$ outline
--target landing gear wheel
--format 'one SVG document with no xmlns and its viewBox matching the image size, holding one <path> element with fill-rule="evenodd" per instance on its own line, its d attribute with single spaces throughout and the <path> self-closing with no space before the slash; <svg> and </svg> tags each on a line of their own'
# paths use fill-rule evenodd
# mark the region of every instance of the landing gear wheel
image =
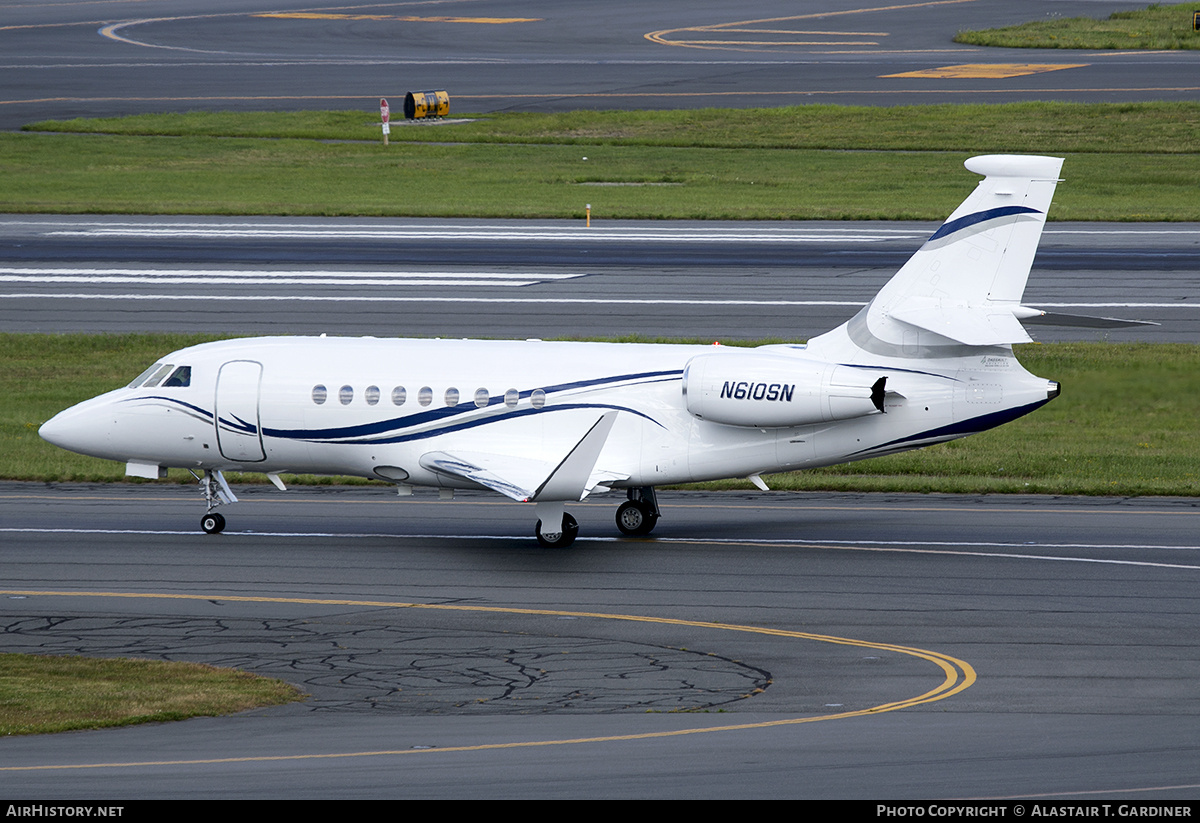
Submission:
<svg viewBox="0 0 1200 823">
<path fill-rule="evenodd" d="M 535 529 L 535 535 L 540 545 L 545 548 L 564 548 L 571 545 L 575 541 L 579 528 L 576 519 L 568 513 L 564 513 L 560 532 L 556 532 L 546 535 L 542 534 L 542 522 L 538 519 Z"/>
<path fill-rule="evenodd" d="M 203 516 L 201 520 L 201 527 L 204 532 L 208 534 L 218 534 L 222 532 L 226 524 L 225 518 L 221 514 L 214 512 L 210 512 Z"/>
<path fill-rule="evenodd" d="M 616 515 L 616 522 L 619 529 L 623 534 L 631 536 L 641 536 L 648 535 L 654 528 L 657 522 L 658 516 L 645 502 L 631 500 L 624 503 L 618 508 Z"/>
</svg>

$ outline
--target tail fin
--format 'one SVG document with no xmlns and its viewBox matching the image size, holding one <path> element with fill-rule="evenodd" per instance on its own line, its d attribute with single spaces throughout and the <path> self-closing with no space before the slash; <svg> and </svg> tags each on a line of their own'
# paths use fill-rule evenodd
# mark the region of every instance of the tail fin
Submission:
<svg viewBox="0 0 1200 823">
<path fill-rule="evenodd" d="M 990 155 L 966 160 L 966 169 L 986 176 L 972 193 L 857 316 L 842 327 L 810 341 L 810 348 L 819 348 L 844 361 L 851 352 L 840 351 L 847 342 L 876 356 L 933 357 L 950 355 L 963 346 L 999 346 L 1031 340 L 1018 320 L 1038 313 L 1019 306 L 1064 159 L 1038 156 Z"/>
</svg>

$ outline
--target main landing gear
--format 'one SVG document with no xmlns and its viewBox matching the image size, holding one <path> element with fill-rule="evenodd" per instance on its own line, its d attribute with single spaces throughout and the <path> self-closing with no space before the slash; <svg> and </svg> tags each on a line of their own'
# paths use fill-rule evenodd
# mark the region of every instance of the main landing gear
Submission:
<svg viewBox="0 0 1200 823">
<path fill-rule="evenodd" d="M 619 507 L 616 513 L 616 524 L 622 533 L 629 536 L 644 536 L 649 534 L 654 528 L 660 515 L 653 486 L 627 489 L 628 500 Z"/>
<path fill-rule="evenodd" d="M 564 548 L 571 545 L 576 539 L 579 528 L 576 519 L 568 513 L 563 512 L 560 530 L 549 532 L 543 532 L 542 521 L 538 520 L 535 527 L 535 535 L 540 545 L 545 548 Z"/>
<path fill-rule="evenodd" d="M 653 530 L 660 516 L 660 512 L 653 487 L 639 487 L 627 489 L 628 500 L 619 507 L 616 514 L 616 524 L 622 533 L 629 536 L 646 536 Z M 568 513 L 562 511 L 560 503 L 540 503 L 539 519 L 535 527 L 535 537 L 543 548 L 564 548 L 570 546 L 576 539 L 579 529 L 576 519 Z M 555 530 L 544 529 L 543 522 L 552 523 L 561 517 L 561 526 Z"/>
<path fill-rule="evenodd" d="M 192 471 L 193 476 L 199 481 L 200 490 L 205 499 L 207 506 L 207 511 L 201 519 L 201 529 L 208 534 L 220 534 L 226 526 L 226 520 L 222 515 L 213 511 L 217 506 L 237 502 L 237 498 L 228 485 L 220 471 L 204 470 L 203 477 Z"/>
</svg>

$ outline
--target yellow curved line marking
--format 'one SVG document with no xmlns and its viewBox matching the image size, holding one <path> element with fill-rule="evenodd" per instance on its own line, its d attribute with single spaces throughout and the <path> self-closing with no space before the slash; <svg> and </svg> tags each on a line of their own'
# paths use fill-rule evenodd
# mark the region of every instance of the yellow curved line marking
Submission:
<svg viewBox="0 0 1200 823">
<path fill-rule="evenodd" d="M 184 600 L 423 609 L 427 610 L 541 616 L 589 618 L 693 627 L 816 641 L 903 654 L 931 662 L 943 671 L 944 681 L 921 695 L 864 709 L 833 714 L 771 721 L 611 736 L 515 742 L 439 748 L 181 760 L 0 767 L 0 772 L 82 769 L 329 759 L 391 755 L 476 751 L 668 738 L 688 735 L 770 728 L 863 716 L 907 708 L 948 698 L 969 688 L 977 680 L 975 670 L 967 662 L 940 653 L 911 647 L 802 632 L 745 625 L 612 613 L 566 611 L 562 610 L 385 601 L 226 595 L 26 590 L 0 590 L 0 596 L 46 596 Z"/>
<path fill-rule="evenodd" d="M 73 7 L 89 5 L 118 5 L 123 6 L 144 3 L 158 2 L 158 0 L 70 0 L 66 2 L 44 2 L 16 3 L 6 7 L 11 8 L 35 8 L 42 9 L 50 7 Z"/>
<path fill-rule="evenodd" d="M 98 33 L 102 37 L 126 44 L 150 48 L 156 48 L 181 51 L 215 54 L 221 52 L 183 47 L 160 45 L 131 39 L 117 34 L 119 30 L 129 27 L 138 26 L 149 23 L 162 22 L 168 22 L 190 18 L 182 18 L 163 17 L 159 18 L 148 18 L 112 24 L 101 28 Z"/>
<path fill-rule="evenodd" d="M 154 48 L 211 54 L 224 54 L 224 52 L 163 45 L 144 42 L 121 36 L 117 32 L 123 28 L 157 22 L 175 22 L 189 20 L 254 16 L 249 12 L 221 12 L 217 13 L 187 15 L 129 20 L 105 26 L 98 32 L 101 36 L 131 45 Z M 464 0 L 410 0 L 410 2 L 402 2 L 389 4 L 397 6 L 430 6 L 460 3 Z M 324 7 L 323 11 L 353 10 L 378 7 L 378 2 L 337 7 Z"/>
<path fill-rule="evenodd" d="M 724 23 L 661 30 L 645 34 L 643 38 L 660 45 L 704 49 L 729 49 L 735 46 L 809 45 L 879 45 L 871 42 L 853 43 L 819 42 L 815 43 L 799 42 L 758 42 L 746 41 L 684 40 L 672 39 L 671 35 L 682 33 L 714 33 L 749 31 L 762 31 L 745 27 L 802 20 L 890 11 L 975 2 L 975 0 L 929 0 L 926 2 L 814 13 L 761 19 L 735 21 Z M 886 36 L 879 33 L 862 33 L 858 36 Z M 845 32 L 830 32 L 827 34 L 854 34 Z M 780 29 L 779 34 L 795 33 Z M 810 32 L 817 35 L 823 32 Z"/>
<path fill-rule="evenodd" d="M 730 41 L 712 40 L 703 40 L 701 41 L 674 41 L 671 45 L 690 47 L 708 48 L 714 46 L 825 46 L 880 45 L 875 41 L 766 41 L 734 40 Z"/>
<path fill-rule="evenodd" d="M 883 37 L 890 36 L 889 32 L 838 31 L 814 30 L 768 29 L 744 28 L 720 28 L 721 33 L 748 33 L 804 35 L 872 37 Z"/>
<path fill-rule="evenodd" d="M 886 78 L 974 79 L 1005 79 L 1073 68 L 1085 67 L 1089 64 L 1016 64 L 1012 63 L 996 64 L 979 63 L 949 66 L 882 75 Z"/>
<path fill-rule="evenodd" d="M 494 24 L 534 22 L 542 22 L 542 18 L 461 17 L 429 17 L 382 15 L 318 13 L 314 12 L 276 12 L 274 13 L 256 13 L 249 16 L 263 18 L 358 21 L 362 20 L 412 22 Z"/>
</svg>

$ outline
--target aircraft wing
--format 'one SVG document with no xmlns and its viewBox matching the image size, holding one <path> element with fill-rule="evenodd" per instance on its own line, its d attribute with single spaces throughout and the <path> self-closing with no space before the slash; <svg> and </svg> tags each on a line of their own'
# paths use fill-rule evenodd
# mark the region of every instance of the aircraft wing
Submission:
<svg viewBox="0 0 1200 823">
<path fill-rule="evenodd" d="M 545 500 L 580 500 L 603 483 L 626 478 L 626 475 L 596 468 L 596 463 L 618 413 L 610 411 L 601 416 L 565 455 L 556 455 L 554 459 L 475 451 L 435 451 L 424 454 L 419 461 L 422 467 L 438 473 L 460 477 L 521 502 Z"/>
</svg>

